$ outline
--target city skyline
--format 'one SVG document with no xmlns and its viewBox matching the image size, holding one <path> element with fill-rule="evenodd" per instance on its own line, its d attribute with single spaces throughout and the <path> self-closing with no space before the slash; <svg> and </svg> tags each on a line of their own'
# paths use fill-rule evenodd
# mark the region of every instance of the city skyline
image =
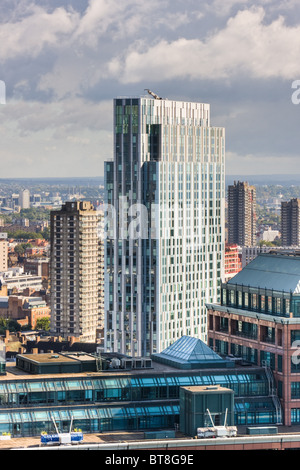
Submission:
<svg viewBox="0 0 300 470">
<path fill-rule="evenodd" d="M 112 157 L 113 141 L 112 102 L 115 95 L 143 96 L 147 87 L 167 99 L 210 103 L 216 125 L 226 128 L 226 174 L 300 174 L 298 125 L 300 106 L 292 102 L 293 92 L 296 99 L 300 68 L 297 58 L 300 47 L 300 2 L 265 0 L 250 2 L 245 0 L 215 1 L 177 0 L 155 1 L 149 4 L 140 0 L 127 0 L 123 2 L 100 0 L 77 0 L 70 3 L 64 0 L 18 1 L 5 1 L 1 2 L 0 37 L 4 46 L 0 55 L 0 79 L 6 84 L 6 104 L 0 105 L 2 123 L 0 159 L 2 166 L 1 177 L 79 176 L 104 175 L 104 161 Z"/>
</svg>

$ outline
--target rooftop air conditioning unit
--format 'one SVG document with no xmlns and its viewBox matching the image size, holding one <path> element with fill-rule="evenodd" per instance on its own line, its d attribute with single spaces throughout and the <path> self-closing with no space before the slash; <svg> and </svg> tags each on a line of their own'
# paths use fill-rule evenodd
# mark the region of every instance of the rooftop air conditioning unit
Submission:
<svg viewBox="0 0 300 470">
<path fill-rule="evenodd" d="M 133 368 L 138 369 L 142 369 L 143 367 L 143 360 L 140 358 L 134 358 L 133 361 Z"/>
<path fill-rule="evenodd" d="M 152 366 L 152 360 L 149 358 L 143 358 L 143 368 L 151 368 Z"/>
<path fill-rule="evenodd" d="M 121 361 L 121 368 L 126 369 L 132 369 L 133 367 L 133 360 L 131 359 L 123 358 Z"/>
</svg>

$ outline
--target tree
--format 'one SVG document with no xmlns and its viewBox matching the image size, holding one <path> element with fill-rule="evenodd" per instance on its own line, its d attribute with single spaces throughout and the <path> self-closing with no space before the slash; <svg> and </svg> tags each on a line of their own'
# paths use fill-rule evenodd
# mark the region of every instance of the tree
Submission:
<svg viewBox="0 0 300 470">
<path fill-rule="evenodd" d="M 22 330 L 20 324 L 16 321 L 12 319 L 9 319 L 2 317 L 0 319 L 0 334 L 3 335 L 5 334 L 6 330 L 9 330 L 10 332 L 14 332 Z"/>
<path fill-rule="evenodd" d="M 35 329 L 40 330 L 49 331 L 50 329 L 50 318 L 48 317 L 42 317 L 38 319 L 37 319 L 35 327 Z"/>
<path fill-rule="evenodd" d="M 51 228 L 47 227 L 41 232 L 41 234 L 45 240 L 50 240 L 50 229 Z"/>
<path fill-rule="evenodd" d="M 17 245 L 16 245 L 14 249 L 15 253 L 16 253 L 20 256 L 24 255 L 26 248 L 31 248 L 33 245 L 29 243 L 21 243 Z"/>
</svg>

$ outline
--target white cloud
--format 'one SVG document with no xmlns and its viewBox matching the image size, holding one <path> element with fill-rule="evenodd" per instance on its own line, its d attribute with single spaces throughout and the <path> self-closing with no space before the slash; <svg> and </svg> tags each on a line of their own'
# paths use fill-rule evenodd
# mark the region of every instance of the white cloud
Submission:
<svg viewBox="0 0 300 470">
<path fill-rule="evenodd" d="M 151 2 L 146 2 L 143 0 L 90 0 L 87 8 L 73 36 L 73 39 L 93 48 L 99 46 L 98 40 L 110 30 L 110 38 L 112 42 L 116 42 L 122 39 L 134 36 L 139 32 L 157 29 L 162 25 L 171 29 L 175 28 L 182 24 L 186 21 L 186 13 L 170 13 L 169 8 L 169 3 L 165 0 L 151 0 Z"/>
<path fill-rule="evenodd" d="M 68 100 L 66 99 L 62 102 L 44 103 L 37 101 L 33 101 L 29 102 L 20 100 L 12 100 L 6 105 L 2 107 L 0 115 L 2 124 L 2 130 L 13 125 L 17 136 L 18 133 L 33 134 L 44 130 L 53 131 L 63 130 L 65 138 L 70 132 L 73 136 L 74 133 L 88 129 L 95 131 L 101 130 L 112 131 L 112 104 L 111 100 L 107 100 L 97 103 L 89 102 L 81 98 L 73 98 Z"/>
<path fill-rule="evenodd" d="M 57 99 L 73 96 L 82 95 L 101 80 L 115 76 L 116 72 L 113 66 L 113 59 L 133 41 L 140 37 L 144 39 L 150 36 L 154 37 L 158 34 L 165 34 L 167 30 L 173 33 L 183 25 L 188 24 L 194 14 L 192 10 L 174 11 L 168 8 L 169 2 L 165 0 L 154 0 L 147 2 L 140 0 L 89 0 L 87 8 L 81 14 L 70 8 L 47 8 L 31 3 L 27 4 L 23 2 L 0 25 L 0 41 L 5 46 L 0 49 L 0 63 L 9 60 L 17 61 L 25 57 L 39 68 L 35 79 L 37 84 L 37 91 L 50 92 Z M 20 77 L 15 88 L 16 95 L 20 96 L 24 92 L 29 91 L 31 87 L 25 87 L 26 77 Z M 51 60 L 47 64 L 38 57 L 46 50 L 51 53 Z M 118 58 L 116 64 L 118 68 Z"/>
<path fill-rule="evenodd" d="M 300 74 L 300 26 L 290 27 L 285 24 L 284 18 L 280 16 L 270 24 L 264 24 L 265 13 L 262 7 L 238 12 L 235 17 L 229 19 L 225 28 L 214 33 L 205 40 L 180 38 L 172 42 L 162 40 L 153 45 L 146 48 L 146 44 L 143 44 L 143 49 L 137 44 L 132 45 L 124 59 L 112 59 L 110 70 L 116 70 L 124 83 L 136 83 L 151 78 L 152 81 L 180 78 L 199 79 L 225 79 L 238 76 L 249 76 L 253 78 L 267 78 L 278 77 L 292 80 Z"/>
<path fill-rule="evenodd" d="M 206 4 L 206 10 L 219 16 L 224 16 L 224 17 L 229 15 L 233 8 L 237 7 L 239 8 L 244 7 L 257 6 L 261 6 L 266 5 L 271 3 L 274 5 L 274 0 L 257 0 L 253 1 L 245 0 L 214 0 Z M 291 0 L 294 1 L 296 0 Z"/>
<path fill-rule="evenodd" d="M 2 124 L 0 131 L 1 144 L 0 153 L 0 160 L 2 164 L 1 177 L 7 177 L 35 177 L 43 175 L 54 176 L 76 176 L 103 175 L 103 162 L 112 156 L 112 104 L 110 100 L 97 103 L 93 103 L 77 98 L 55 103 L 27 102 L 19 100 L 11 101 L 6 105 L 0 108 L 0 116 Z"/>
<path fill-rule="evenodd" d="M 261 172 L 264 160 L 268 169 L 270 160 L 262 155 L 276 154 L 276 169 L 280 168 L 280 152 L 285 149 L 284 161 L 296 167 L 298 157 L 293 157 L 300 145 L 295 122 L 299 120 L 295 108 L 289 109 L 292 81 L 300 78 L 300 19 L 295 6 L 300 0 L 227 0 L 117 0 L 61 1 L 42 0 L 2 0 L 0 7 L 0 65 L 3 65 L 1 79 L 7 80 L 7 105 L 0 109 L 2 128 L 0 132 L 1 139 L 0 160 L 6 175 L 29 175 L 53 174 L 59 167 L 62 174 L 99 174 L 103 173 L 102 160 L 112 155 L 112 96 L 134 94 L 155 83 L 160 94 L 174 98 L 199 99 L 213 103 L 211 120 L 226 128 L 227 142 L 227 168 L 243 173 L 243 169 L 251 172 L 254 163 Z M 275 106 L 271 110 L 267 106 L 266 93 Z M 292 126 L 295 137 L 286 135 Z M 270 125 L 273 115 L 278 118 Z M 83 2 L 88 6 L 79 10 Z M 291 83 L 283 83 L 282 79 L 288 79 Z M 283 114 L 286 127 L 282 128 Z M 286 18 L 276 16 L 280 13 Z"/>
<path fill-rule="evenodd" d="M 37 57 L 46 46 L 59 47 L 63 39 L 66 40 L 77 24 L 79 14 L 73 11 L 68 11 L 63 8 L 56 8 L 53 12 L 49 13 L 43 8 L 33 4 L 27 7 L 27 15 L 13 21 L 3 22 L 0 25 L 0 42 L 2 46 L 0 50 L 0 61 L 4 62 L 6 60 L 27 56 L 32 58 Z"/>
</svg>

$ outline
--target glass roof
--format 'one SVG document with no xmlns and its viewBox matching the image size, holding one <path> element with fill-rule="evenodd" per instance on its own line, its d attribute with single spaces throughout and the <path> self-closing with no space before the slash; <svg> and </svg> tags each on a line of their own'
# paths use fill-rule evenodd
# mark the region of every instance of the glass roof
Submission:
<svg viewBox="0 0 300 470">
<path fill-rule="evenodd" d="M 192 337 L 187 336 L 183 336 L 174 343 L 164 350 L 160 355 L 174 360 L 188 362 L 197 362 L 222 360 L 221 357 L 212 350 L 204 343 L 200 339 Z"/>
<path fill-rule="evenodd" d="M 281 292 L 292 292 L 296 294 L 300 294 L 300 256 L 291 256 L 280 254 L 260 254 L 246 266 L 228 282 L 228 285 L 233 284 L 270 289 Z"/>
</svg>

